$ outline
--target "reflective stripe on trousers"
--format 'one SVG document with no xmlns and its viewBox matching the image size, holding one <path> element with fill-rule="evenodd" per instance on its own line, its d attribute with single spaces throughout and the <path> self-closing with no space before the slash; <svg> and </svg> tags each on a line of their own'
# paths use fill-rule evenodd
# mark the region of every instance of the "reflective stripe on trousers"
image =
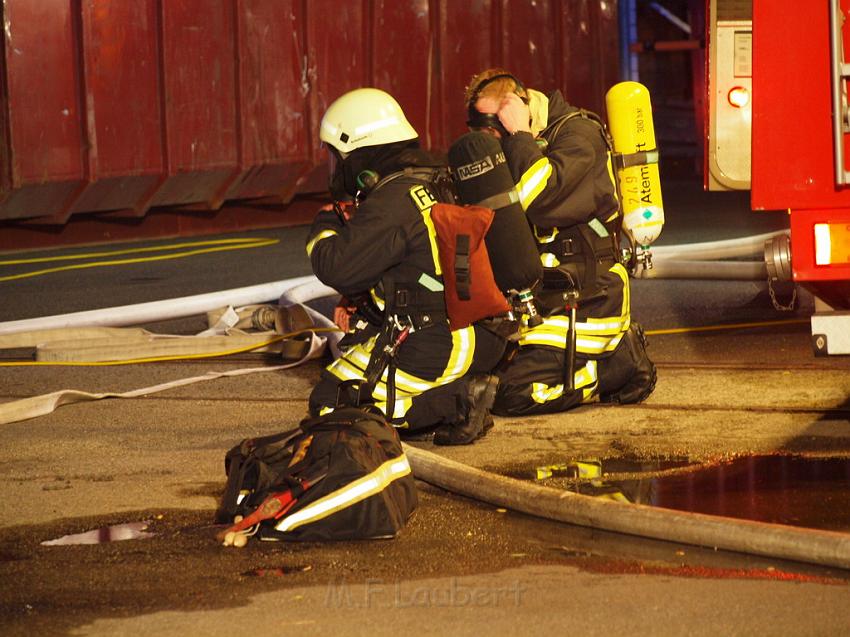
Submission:
<svg viewBox="0 0 850 637">
<path fill-rule="evenodd" d="M 405 414 L 411 405 L 413 398 L 429 390 L 452 382 L 467 374 L 472 363 L 476 342 L 474 328 L 470 327 L 452 331 L 452 349 L 445 367 L 440 376 L 433 381 L 425 380 L 401 369 L 396 369 L 394 378 L 396 397 L 394 414 L 398 416 Z M 375 345 L 376 336 L 363 343 L 352 347 L 326 369 L 340 381 L 353 380 L 364 380 L 366 369 Z M 384 369 L 372 395 L 377 404 L 386 414 L 387 386 L 388 370 Z M 326 413 L 333 409 L 325 407 L 321 413 Z"/>
<path fill-rule="evenodd" d="M 593 360 L 588 360 L 585 366 L 575 371 L 574 376 L 574 386 L 576 391 L 582 389 L 582 402 L 586 402 L 593 397 L 596 389 L 598 380 L 597 375 L 597 362 Z M 563 383 L 550 386 L 543 383 L 536 382 L 531 384 L 531 398 L 537 403 L 541 404 L 558 399 L 563 395 L 564 389 Z"/>
<path fill-rule="evenodd" d="M 619 276 L 623 282 L 623 299 L 619 316 L 597 318 L 589 317 L 576 323 L 576 352 L 593 356 L 613 351 L 621 341 L 630 324 L 630 292 L 627 273 L 621 264 L 616 263 L 608 270 Z M 554 347 L 565 350 L 570 317 L 563 315 L 555 315 L 544 319 L 542 324 L 536 327 L 523 329 L 519 343 L 522 346 L 532 345 Z"/>
</svg>

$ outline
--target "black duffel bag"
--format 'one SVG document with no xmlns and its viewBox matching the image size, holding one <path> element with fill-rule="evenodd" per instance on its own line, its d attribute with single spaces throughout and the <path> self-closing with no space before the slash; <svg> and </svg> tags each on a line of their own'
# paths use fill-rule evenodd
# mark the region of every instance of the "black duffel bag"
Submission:
<svg viewBox="0 0 850 637">
<path fill-rule="evenodd" d="M 396 431 L 379 413 L 354 407 L 343 407 L 325 415 L 303 420 L 297 429 L 276 435 L 245 439 L 225 455 L 227 482 L 217 514 L 217 522 L 232 525 L 218 535 L 225 545 L 244 546 L 251 536 L 266 540 L 293 540 L 300 541 L 392 538 L 405 525 L 418 503 L 413 476 Z"/>
</svg>

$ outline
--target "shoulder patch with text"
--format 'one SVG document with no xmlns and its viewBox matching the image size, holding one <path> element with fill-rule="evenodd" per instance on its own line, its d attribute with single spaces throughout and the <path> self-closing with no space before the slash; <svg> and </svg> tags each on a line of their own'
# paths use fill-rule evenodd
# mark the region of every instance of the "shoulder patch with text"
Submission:
<svg viewBox="0 0 850 637">
<path fill-rule="evenodd" d="M 437 203 L 437 202 L 428 190 L 422 185 L 418 185 L 413 187 L 408 191 L 416 207 L 421 211 L 427 210 Z"/>
</svg>

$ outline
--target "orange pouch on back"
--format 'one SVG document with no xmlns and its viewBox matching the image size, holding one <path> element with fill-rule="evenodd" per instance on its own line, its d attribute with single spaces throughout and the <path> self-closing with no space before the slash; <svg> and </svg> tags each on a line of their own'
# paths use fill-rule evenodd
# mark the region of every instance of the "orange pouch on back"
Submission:
<svg viewBox="0 0 850 637">
<path fill-rule="evenodd" d="M 510 308 L 506 299 L 496 284 L 484 238 L 495 216 L 493 209 L 476 206 L 462 206 L 437 202 L 429 212 L 436 232 L 440 264 L 442 268 L 447 312 L 451 330 L 464 328 L 478 320 L 507 313 Z"/>
</svg>

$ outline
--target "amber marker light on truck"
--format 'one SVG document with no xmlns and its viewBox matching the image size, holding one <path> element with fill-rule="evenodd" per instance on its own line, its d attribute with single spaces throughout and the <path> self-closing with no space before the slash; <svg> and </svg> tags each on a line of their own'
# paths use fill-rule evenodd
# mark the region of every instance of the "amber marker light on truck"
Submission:
<svg viewBox="0 0 850 637">
<path fill-rule="evenodd" d="M 845 264 L 850 263 L 850 224 L 838 223 L 816 223 L 814 227 L 815 249 L 815 265 Z"/>
<path fill-rule="evenodd" d="M 747 105 L 750 100 L 750 95 L 748 89 L 742 86 L 735 86 L 729 90 L 727 97 L 730 104 L 737 108 L 741 108 Z"/>
</svg>

